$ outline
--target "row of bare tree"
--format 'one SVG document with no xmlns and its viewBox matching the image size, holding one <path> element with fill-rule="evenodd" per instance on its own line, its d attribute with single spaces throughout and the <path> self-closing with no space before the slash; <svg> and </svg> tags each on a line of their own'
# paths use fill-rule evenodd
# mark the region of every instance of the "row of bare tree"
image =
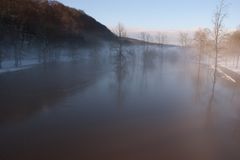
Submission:
<svg viewBox="0 0 240 160">
<path fill-rule="evenodd" d="M 183 32 L 179 34 L 179 41 L 182 47 L 185 48 L 193 47 L 197 50 L 199 63 L 200 63 L 203 57 L 207 57 L 209 59 L 213 59 L 214 61 L 214 67 L 217 68 L 218 66 L 219 61 L 222 60 L 227 61 L 229 56 L 238 69 L 239 65 L 240 55 L 240 28 L 238 28 L 234 31 L 227 31 L 224 27 L 224 21 L 226 17 L 227 13 L 226 10 L 227 6 L 224 0 L 221 0 L 215 11 L 212 22 L 213 24 L 213 28 L 211 29 L 205 28 L 201 28 L 199 29 L 194 33 L 193 38 L 186 32 Z"/>
<path fill-rule="evenodd" d="M 202 57 L 206 56 L 209 58 L 214 58 L 215 60 L 215 67 L 217 67 L 217 64 L 219 60 L 227 60 L 228 57 L 232 57 L 233 60 L 236 61 L 236 66 L 237 68 L 239 64 L 240 52 L 240 31 L 238 28 L 236 31 L 229 33 L 224 33 L 224 32 L 213 34 L 214 36 L 212 39 L 211 33 L 209 29 L 199 29 L 199 30 L 195 32 L 193 42 L 191 45 L 197 49 L 199 58 L 199 61 L 201 61 Z"/>
<path fill-rule="evenodd" d="M 147 32 L 140 32 L 139 34 L 139 38 L 144 44 L 151 43 L 156 43 L 163 46 L 163 45 L 167 43 L 167 40 L 168 38 L 166 34 L 162 32 L 159 32 L 154 36 Z M 122 23 L 118 23 L 116 27 L 113 29 L 113 33 L 115 33 L 115 34 L 119 39 L 123 39 L 127 38 L 127 30 L 123 24 Z"/>
<path fill-rule="evenodd" d="M 227 60 L 226 56 L 227 57 L 232 57 L 232 58 L 236 65 L 236 67 L 239 67 L 240 53 L 240 28 L 233 32 L 227 32 L 224 28 L 224 21 L 227 14 L 226 10 L 227 6 L 224 0 L 220 0 L 212 19 L 213 27 L 212 29 L 205 28 L 201 28 L 196 31 L 192 38 L 188 32 L 183 32 L 179 33 L 179 41 L 180 45 L 184 48 L 194 48 L 197 50 L 197 54 L 199 62 L 199 64 L 204 57 L 214 60 L 214 67 L 217 68 L 219 60 Z M 150 34 L 146 32 L 140 32 L 139 37 L 143 42 L 145 46 L 148 43 L 157 43 L 162 46 L 167 43 L 167 35 L 163 33 L 159 33 L 154 37 Z M 114 29 L 115 34 L 119 37 L 120 41 L 120 46 L 122 46 L 122 39 L 126 37 L 126 30 L 123 25 L 119 23 L 115 30 Z"/>
</svg>

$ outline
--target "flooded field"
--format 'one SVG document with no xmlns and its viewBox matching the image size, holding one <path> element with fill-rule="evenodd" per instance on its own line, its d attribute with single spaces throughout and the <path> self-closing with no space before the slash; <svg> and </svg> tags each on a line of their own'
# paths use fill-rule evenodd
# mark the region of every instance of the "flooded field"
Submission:
<svg viewBox="0 0 240 160">
<path fill-rule="evenodd" d="M 57 63 L 43 66 L 39 65 L 30 69 L 0 75 L 0 160 L 41 160 L 45 159 L 58 160 L 88 160 L 93 159 L 116 160 L 157 160 L 161 159 L 172 160 L 199 160 L 219 160 L 223 159 L 236 160 L 240 159 L 240 84 L 236 78 L 235 83 L 224 74 L 220 72 L 215 73 L 214 69 L 205 64 L 199 64 L 193 60 L 183 51 L 173 47 L 165 48 L 137 46 L 127 48 L 122 56 L 108 54 L 104 60 L 100 57 L 95 56 L 83 61 Z"/>
</svg>

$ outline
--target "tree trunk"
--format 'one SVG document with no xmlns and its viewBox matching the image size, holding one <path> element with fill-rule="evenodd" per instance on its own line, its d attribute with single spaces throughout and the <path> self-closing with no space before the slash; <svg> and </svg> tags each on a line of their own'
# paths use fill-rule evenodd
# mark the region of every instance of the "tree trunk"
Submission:
<svg viewBox="0 0 240 160">
<path fill-rule="evenodd" d="M 200 50 L 199 53 L 198 63 L 200 66 L 201 60 L 201 56 L 202 50 Z"/>
<path fill-rule="evenodd" d="M 15 62 L 15 67 L 18 67 L 19 65 L 19 53 L 18 48 L 19 47 L 15 46 L 14 58 Z"/>
<path fill-rule="evenodd" d="M 2 52 L 0 50 L 0 69 L 2 69 Z"/>
<path fill-rule="evenodd" d="M 41 63 L 42 61 L 42 55 L 41 48 L 39 52 L 38 50 L 38 62 Z"/>
<path fill-rule="evenodd" d="M 233 56 L 232 60 L 232 64 L 234 67 L 235 63 L 235 56 Z"/>
<path fill-rule="evenodd" d="M 218 65 L 218 52 L 219 54 L 218 48 L 219 50 L 218 45 L 218 37 L 216 38 L 215 47 L 215 69 L 217 69 Z"/>
<path fill-rule="evenodd" d="M 236 68 L 238 68 L 239 64 L 240 55 L 237 56 Z"/>
</svg>

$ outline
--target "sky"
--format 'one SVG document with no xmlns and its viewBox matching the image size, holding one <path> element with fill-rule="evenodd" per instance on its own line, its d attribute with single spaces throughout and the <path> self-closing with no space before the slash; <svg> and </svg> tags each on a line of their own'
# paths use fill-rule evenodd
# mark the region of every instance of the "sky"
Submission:
<svg viewBox="0 0 240 160">
<path fill-rule="evenodd" d="M 192 29 L 200 27 L 211 27 L 211 22 L 214 11 L 219 0 L 58 0 L 68 6 L 83 10 L 88 14 L 96 19 L 110 28 L 114 26 L 119 22 L 123 23 L 127 28 L 132 29 L 141 29 L 156 30 L 160 29 L 165 30 L 185 30 Z M 240 0 L 225 0 L 228 5 L 227 9 L 228 15 L 225 21 L 225 26 L 228 28 L 236 28 L 240 23 Z"/>
<path fill-rule="evenodd" d="M 136 34 L 142 31 L 155 32 L 161 31 L 167 33 L 174 39 L 174 35 L 180 31 L 193 31 L 199 28 L 212 28 L 212 18 L 217 5 L 219 2 L 219 0 L 58 0 L 68 6 L 79 9 L 84 10 L 88 14 L 93 17 L 98 21 L 105 25 L 110 29 L 114 28 L 120 21 L 132 36 L 129 36 L 135 38 L 135 34 Z M 225 28 L 232 29 L 237 28 L 240 24 L 240 0 L 226 0 L 227 8 L 226 7 L 227 15 L 225 22 Z"/>
</svg>

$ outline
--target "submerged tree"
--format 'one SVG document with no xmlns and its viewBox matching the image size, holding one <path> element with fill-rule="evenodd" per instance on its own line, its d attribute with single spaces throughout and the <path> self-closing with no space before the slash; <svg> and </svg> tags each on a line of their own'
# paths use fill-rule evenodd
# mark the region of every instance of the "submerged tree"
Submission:
<svg viewBox="0 0 240 160">
<path fill-rule="evenodd" d="M 206 52 L 206 50 L 209 43 L 209 32 L 211 32 L 207 29 L 200 29 L 196 31 L 194 35 L 194 43 L 195 41 L 194 45 L 196 48 L 198 52 L 198 61 L 200 64 L 203 54 L 207 53 Z"/>
<path fill-rule="evenodd" d="M 148 33 L 144 32 L 142 32 L 138 35 L 140 35 L 140 38 L 145 44 L 146 40 L 146 34 Z"/>
<path fill-rule="evenodd" d="M 2 68 L 2 61 L 3 61 L 3 52 L 2 52 L 2 47 L 0 47 L 0 70 Z M 1 43 L 1 42 L 0 42 Z M 1 45 L 1 44 L 0 44 Z"/>
<path fill-rule="evenodd" d="M 117 40 L 119 45 L 119 49 L 118 47 L 119 51 L 118 49 L 119 57 L 122 58 L 123 56 L 123 52 L 122 54 L 123 50 L 123 47 L 124 39 L 127 35 L 126 29 L 125 28 L 123 24 L 119 23 L 118 24 L 114 30 L 114 32 L 118 38 Z"/>
<path fill-rule="evenodd" d="M 3 36 L 4 38 L 3 33 L 3 29 L 1 21 L 1 15 L 0 18 L 0 38 L 1 36 L 0 41 L 0 70 L 2 68 L 3 54 Z"/>
<path fill-rule="evenodd" d="M 144 48 L 144 50 L 148 50 L 148 46 L 151 41 L 152 38 L 150 34 L 146 32 L 141 32 L 140 34 L 140 38 L 143 42 Z"/>
<path fill-rule="evenodd" d="M 179 35 L 179 41 L 182 47 L 186 48 L 187 47 L 190 45 L 190 41 L 189 34 L 186 32 L 180 32 Z"/>
<path fill-rule="evenodd" d="M 157 32 L 156 39 L 157 43 L 160 45 L 161 45 L 162 48 L 165 43 L 166 45 L 167 37 L 164 33 L 159 32 L 158 34 Z"/>
<path fill-rule="evenodd" d="M 240 29 L 237 30 L 230 35 L 228 42 L 229 42 L 229 46 L 231 47 L 231 52 L 233 52 L 233 53 L 236 57 L 236 68 L 240 67 L 239 66 L 240 54 Z"/>
<path fill-rule="evenodd" d="M 127 33 L 125 28 L 123 24 L 122 23 L 118 23 L 115 29 L 115 34 L 121 39 L 127 36 Z"/>
<path fill-rule="evenodd" d="M 140 34 L 140 38 L 146 45 L 146 43 L 150 43 L 152 39 L 152 38 L 150 34 L 146 32 L 141 32 Z"/>
<path fill-rule="evenodd" d="M 224 26 L 224 20 L 226 16 L 227 13 L 225 11 L 226 5 L 224 0 L 221 0 L 219 4 L 216 8 L 216 10 L 213 17 L 213 36 L 214 44 L 215 58 L 215 62 L 214 67 L 217 68 L 218 66 L 218 61 L 220 49 L 220 46 L 223 41 L 225 37 Z"/>
</svg>

